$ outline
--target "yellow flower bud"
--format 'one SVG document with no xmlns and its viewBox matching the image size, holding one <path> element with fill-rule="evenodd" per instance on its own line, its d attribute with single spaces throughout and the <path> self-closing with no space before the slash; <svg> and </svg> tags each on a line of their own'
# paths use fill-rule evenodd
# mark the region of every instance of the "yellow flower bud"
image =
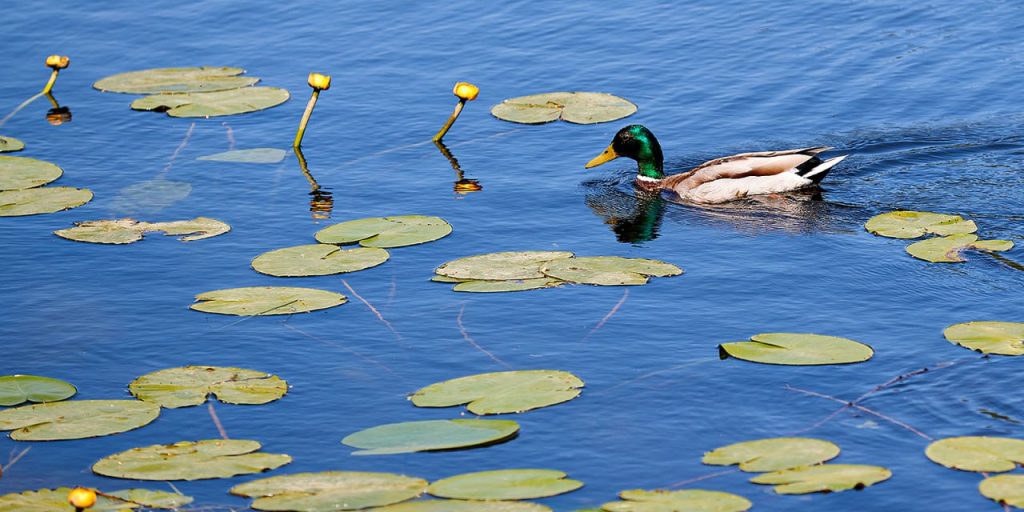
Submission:
<svg viewBox="0 0 1024 512">
<path fill-rule="evenodd" d="M 477 98 L 479 91 L 479 87 L 467 82 L 457 82 L 453 89 L 453 94 L 462 100 L 469 101 L 475 100 Z"/>
<path fill-rule="evenodd" d="M 322 90 L 327 90 L 330 88 L 331 78 L 330 76 L 326 76 L 318 73 L 309 73 L 307 82 L 310 86 L 315 89 Z"/>
<path fill-rule="evenodd" d="M 53 69 L 62 69 L 67 68 L 70 62 L 69 57 L 65 56 L 51 55 L 46 58 L 45 65 Z"/>
<path fill-rule="evenodd" d="M 91 489 L 78 487 L 69 491 L 68 499 L 69 503 L 73 506 L 80 509 L 85 509 L 93 506 L 96 501 L 96 493 Z"/>
</svg>

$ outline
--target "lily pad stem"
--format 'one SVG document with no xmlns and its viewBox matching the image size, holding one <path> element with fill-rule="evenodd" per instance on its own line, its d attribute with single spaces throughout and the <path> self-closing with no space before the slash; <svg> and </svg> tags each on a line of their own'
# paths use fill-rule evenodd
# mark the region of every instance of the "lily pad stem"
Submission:
<svg viewBox="0 0 1024 512">
<path fill-rule="evenodd" d="M 42 91 L 42 95 L 48 95 L 50 94 L 59 74 L 59 69 L 53 69 L 50 77 L 43 90 Z"/>
<path fill-rule="evenodd" d="M 434 142 L 438 142 L 442 140 L 461 113 L 467 100 L 460 98 L 459 101 L 451 115 L 443 126 L 432 139 Z"/>
<path fill-rule="evenodd" d="M 299 148 L 304 135 L 305 130 L 318 99 L 320 89 L 314 88 L 312 94 L 301 119 L 300 124 L 293 143 L 293 148 Z"/>
</svg>

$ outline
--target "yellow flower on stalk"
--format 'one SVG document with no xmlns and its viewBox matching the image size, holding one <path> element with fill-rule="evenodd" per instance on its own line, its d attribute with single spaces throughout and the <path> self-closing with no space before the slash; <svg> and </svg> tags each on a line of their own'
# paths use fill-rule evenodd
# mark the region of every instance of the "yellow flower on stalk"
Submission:
<svg viewBox="0 0 1024 512">
<path fill-rule="evenodd" d="M 307 82 L 310 86 L 315 89 L 320 90 L 328 90 L 330 87 L 331 77 L 317 73 L 309 73 Z"/>
<path fill-rule="evenodd" d="M 67 68 L 69 66 L 70 60 L 68 56 L 52 55 L 47 57 L 45 62 L 46 66 L 56 70 Z"/>
<path fill-rule="evenodd" d="M 476 99 L 480 89 L 472 83 L 464 82 L 457 82 L 453 89 L 453 94 L 460 99 L 466 101 L 471 101 Z"/>
<path fill-rule="evenodd" d="M 68 502 L 73 506 L 80 510 L 92 507 L 96 501 L 96 493 L 91 489 L 79 487 L 71 490 L 68 495 Z"/>
</svg>

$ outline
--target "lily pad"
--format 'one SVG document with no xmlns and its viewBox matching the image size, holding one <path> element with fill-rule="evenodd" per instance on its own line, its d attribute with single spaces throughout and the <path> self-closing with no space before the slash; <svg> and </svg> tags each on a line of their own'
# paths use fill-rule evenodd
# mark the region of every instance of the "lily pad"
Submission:
<svg viewBox="0 0 1024 512">
<path fill-rule="evenodd" d="M 999 503 L 1008 505 L 1020 508 L 1024 508 L 1024 475 L 1013 474 L 1011 475 L 998 475 L 984 479 L 979 485 L 979 490 L 982 495 Z"/>
<path fill-rule="evenodd" d="M 944 335 L 947 340 L 960 346 L 984 353 L 1015 356 L 1024 355 L 1024 323 L 1018 322 L 977 321 L 952 325 L 944 330 Z"/>
<path fill-rule="evenodd" d="M 550 508 L 539 504 L 524 502 L 507 501 L 449 500 L 420 500 L 372 509 L 372 512 L 551 512 Z"/>
<path fill-rule="evenodd" d="M 139 110 L 165 112 L 172 117 L 214 117 L 241 114 L 267 109 L 281 104 L 288 100 L 290 96 L 287 90 L 273 87 L 245 87 L 214 92 L 199 92 L 180 94 L 157 94 L 137 99 L 131 103 L 131 109 Z"/>
<path fill-rule="evenodd" d="M 0 153 L 15 152 L 23 150 L 25 146 L 21 140 L 12 137 L 0 136 Z"/>
<path fill-rule="evenodd" d="M 63 238 L 81 242 L 107 244 L 126 244 L 135 242 L 142 239 L 145 232 L 162 231 L 167 235 L 187 235 L 180 238 L 181 241 L 193 241 L 213 237 L 230 231 L 230 226 L 218 220 L 204 217 L 198 217 L 191 220 L 152 223 L 135 221 L 131 219 L 105 220 L 76 222 L 74 227 L 56 231 L 53 233 Z"/>
<path fill-rule="evenodd" d="M 188 197 L 191 193 L 192 187 L 191 183 L 166 180 L 161 177 L 143 182 L 131 184 L 121 189 L 113 201 L 112 210 L 128 213 L 156 213 Z"/>
<path fill-rule="evenodd" d="M 477 415 L 517 413 L 565 402 L 578 397 L 584 382 L 570 372 L 551 370 L 525 370 L 487 373 L 458 378 L 433 384 L 417 391 L 410 397 L 413 404 L 419 407 L 449 407 L 468 403 L 468 410 Z"/>
<path fill-rule="evenodd" d="M 202 366 L 185 366 L 156 371 L 142 376 L 134 380 L 129 387 L 130 393 L 140 400 L 154 403 L 166 408 L 177 408 L 199 405 L 206 402 L 208 395 L 213 394 L 220 401 L 233 404 L 255 405 L 268 403 L 279 399 L 287 393 L 288 387 L 287 382 L 274 375 L 247 369 L 228 367 Z"/>
<path fill-rule="evenodd" d="M 727 465 L 738 464 L 741 471 L 750 472 L 768 472 L 818 464 L 832 459 L 839 455 L 841 449 L 831 442 L 810 438 L 770 438 L 731 444 L 704 454 L 702 462 L 711 465 Z"/>
<path fill-rule="evenodd" d="M 941 439 L 930 444 L 926 450 L 927 457 L 934 462 L 953 469 L 978 472 L 1001 472 L 1013 470 L 1017 465 L 1024 464 L 1024 440 L 1009 438 L 977 436 L 966 436 Z"/>
<path fill-rule="evenodd" d="M 530 290 L 557 287 L 566 283 L 558 279 L 546 278 L 494 281 L 484 280 L 474 280 L 462 281 L 456 280 L 457 283 L 453 290 L 457 292 L 486 293 L 509 292 L 526 291 Z"/>
<path fill-rule="evenodd" d="M 905 239 L 911 239 L 920 237 L 926 234 L 934 234 L 942 236 L 973 233 L 977 231 L 977 227 L 974 222 L 955 215 L 914 211 L 895 211 L 874 216 L 866 222 L 865 229 L 873 234 L 886 237 Z"/>
<path fill-rule="evenodd" d="M 435 275 L 431 277 L 431 281 L 445 283 L 458 283 L 469 282 L 468 280 L 452 278 L 445 276 L 439 275 Z"/>
<path fill-rule="evenodd" d="M 59 178 L 63 173 L 61 168 L 49 162 L 26 157 L 0 156 L 0 191 L 28 189 L 42 186 Z M 0 153 L 4 147 L 0 144 Z"/>
<path fill-rule="evenodd" d="M 362 247 L 346 250 L 332 244 L 310 244 L 273 250 L 257 256 L 252 262 L 252 267 L 258 272 L 274 276 L 283 277 L 315 276 L 354 272 L 377 266 L 387 261 L 389 257 L 388 250 L 372 247 Z"/>
<path fill-rule="evenodd" d="M 720 358 L 725 359 L 729 356 L 748 361 L 767 364 L 788 365 L 811 365 L 846 364 L 866 361 L 873 356 L 873 349 L 869 346 L 853 340 L 839 337 L 800 333 L 762 333 L 751 337 L 751 341 L 726 343 L 719 345 Z"/>
<path fill-rule="evenodd" d="M 407 215 L 398 216 L 367 218 L 339 223 L 318 231 L 315 235 L 317 241 L 327 244 L 351 244 L 356 242 L 365 247 L 390 248 L 421 244 L 443 238 L 452 232 L 452 227 L 443 219 L 431 216 Z"/>
<path fill-rule="evenodd" d="M 957 234 L 948 236 L 927 239 L 909 245 L 905 250 L 913 257 L 931 262 L 948 263 L 954 263 L 966 261 L 960 256 L 963 251 L 970 249 L 992 252 L 997 251 L 1006 251 L 1012 249 L 1014 245 L 1012 241 L 1002 240 L 979 240 L 977 236 L 972 234 Z"/>
<path fill-rule="evenodd" d="M 156 419 L 160 411 L 159 406 L 135 400 L 79 400 L 29 405 L 0 411 L 0 430 L 12 430 L 10 437 L 15 440 L 24 441 L 47 441 L 89 438 L 109 435 L 127 431 L 142 427 Z"/>
<path fill-rule="evenodd" d="M 428 484 L 425 480 L 396 474 L 369 472 L 336 471 L 303 473 L 266 478 L 245 483 L 231 488 L 231 494 L 252 498 L 256 498 L 251 507 L 257 510 L 276 511 L 319 511 L 356 510 L 393 504 L 416 498 L 424 492 Z"/>
<path fill-rule="evenodd" d="M 137 504 L 146 508 L 167 509 L 177 509 L 195 501 L 192 497 L 176 493 L 143 489 L 128 489 L 104 493 L 109 496 L 113 496 L 132 503 Z"/>
<path fill-rule="evenodd" d="M 287 153 L 283 150 L 275 148 L 251 148 L 253 149 L 234 150 L 198 157 L 197 160 L 243 163 L 265 164 L 278 163 L 284 159 Z"/>
<path fill-rule="evenodd" d="M 574 253 L 563 251 L 526 251 L 524 252 L 500 252 L 477 255 L 461 258 L 447 262 L 436 269 L 435 273 L 446 277 L 465 280 L 488 280 L 497 281 L 534 279 L 547 277 L 539 269 L 545 262 L 572 257 Z"/>
<path fill-rule="evenodd" d="M 127 511 L 141 507 L 167 509 L 174 509 L 191 503 L 193 499 L 187 496 L 166 492 L 141 489 L 132 489 L 106 493 L 97 496 L 95 505 L 89 508 L 89 512 Z M 72 489 L 65 487 L 54 489 L 43 489 L 0 496 L 0 512 L 74 512 L 75 508 L 68 503 L 68 494 Z M 115 499 L 106 496 L 112 496 L 122 499 Z"/>
<path fill-rule="evenodd" d="M 752 503 L 744 497 L 731 493 L 694 489 L 676 491 L 658 490 L 629 490 L 621 492 L 618 496 L 623 500 L 602 504 L 602 510 L 612 512 L 742 512 L 752 508 Z"/>
<path fill-rule="evenodd" d="M 77 390 L 74 386 L 64 381 L 47 377 L 27 375 L 0 376 L 0 406 L 13 406 L 28 402 L 40 403 L 53 402 L 64 400 L 76 394 Z"/>
<path fill-rule="evenodd" d="M 859 490 L 890 478 L 892 474 L 890 470 L 879 466 L 852 464 L 824 464 L 820 465 L 800 467 L 768 473 L 754 477 L 749 481 L 759 484 L 775 485 L 774 491 L 779 494 L 806 494 L 816 492 L 836 492 L 853 489 Z"/>
<path fill-rule="evenodd" d="M 196 296 L 197 303 L 191 305 L 190 309 L 203 312 L 218 314 L 244 316 L 285 315 L 309 312 L 338 306 L 347 302 L 347 297 L 337 293 L 318 289 L 289 287 L 244 287 L 218 290 L 202 293 Z"/>
<path fill-rule="evenodd" d="M 507 121 L 526 124 L 543 124 L 561 119 L 570 123 L 583 124 L 603 123 L 628 117 L 637 111 L 637 106 L 627 100 L 610 94 L 593 92 L 552 92 L 507 99 L 491 108 L 491 112 L 495 117 Z"/>
<path fill-rule="evenodd" d="M 280 454 L 254 453 L 262 447 L 259 442 L 248 440 L 204 440 L 195 442 L 181 442 L 169 445 L 155 445 L 127 450 L 101 459 L 92 468 L 95 473 L 110 477 L 143 480 L 194 480 L 223 478 L 272 470 L 291 462 L 291 456 Z"/>
<path fill-rule="evenodd" d="M 87 203 L 94 197 L 90 190 L 70 187 L 42 187 L 31 189 L 0 191 L 0 217 L 34 215 L 38 214 L 53 213 L 77 207 Z"/>
<path fill-rule="evenodd" d="M 360 449 L 353 455 L 367 455 L 392 454 L 465 448 L 495 443 L 512 438 L 519 431 L 519 424 L 514 421 L 501 420 L 458 419 L 460 420 L 437 420 L 417 421 L 382 425 L 357 432 L 344 438 L 341 443 Z"/>
<path fill-rule="evenodd" d="M 675 265 L 655 260 L 640 258 L 625 258 L 613 256 L 603 256 L 599 257 L 581 257 L 551 261 L 543 265 L 541 270 L 546 276 L 574 283 L 607 286 L 630 285 L 642 285 L 648 281 L 648 276 L 666 277 L 683 274 L 683 270 Z"/>
<path fill-rule="evenodd" d="M 250 86 L 258 82 L 259 78 L 236 76 L 246 72 L 242 69 L 230 67 L 207 67 L 168 68 L 158 68 L 117 74 L 101 79 L 92 85 L 100 91 L 133 94 L 181 93 L 194 92 L 208 92 L 235 89 Z"/>
<path fill-rule="evenodd" d="M 554 470 L 538 469 L 509 469 L 505 470 L 474 472 L 458 475 L 433 482 L 426 490 L 432 495 L 443 498 L 470 500 L 519 500 L 549 497 L 573 491 L 583 486 L 583 482 L 566 478 L 566 473 Z"/>
</svg>

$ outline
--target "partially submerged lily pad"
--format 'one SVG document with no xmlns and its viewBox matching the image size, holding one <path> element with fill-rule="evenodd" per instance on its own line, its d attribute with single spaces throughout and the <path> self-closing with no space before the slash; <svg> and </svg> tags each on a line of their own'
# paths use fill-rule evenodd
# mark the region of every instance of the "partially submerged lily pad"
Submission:
<svg viewBox="0 0 1024 512">
<path fill-rule="evenodd" d="M 784 365 L 816 365 L 856 363 L 865 361 L 873 357 L 873 349 L 869 346 L 853 340 L 839 337 L 800 333 L 764 333 L 751 336 L 751 341 L 724 343 L 718 346 L 721 360 L 730 356 L 735 358 L 758 363 Z"/>
<path fill-rule="evenodd" d="M 525 370 L 487 373 L 458 378 L 433 384 L 417 391 L 410 397 L 413 404 L 419 407 L 449 407 L 468 403 L 468 410 L 477 415 L 517 413 L 565 402 L 578 397 L 584 382 L 570 372 L 551 370 Z"/>
<path fill-rule="evenodd" d="M 129 489 L 98 494 L 94 505 L 87 510 L 91 512 L 125 511 L 143 507 L 150 509 L 175 509 L 193 502 L 193 498 L 175 493 L 142 489 Z M 0 496 L 0 511 L 7 512 L 74 512 L 75 508 L 68 503 L 68 494 L 72 489 L 64 487 L 55 489 L 43 489 Z"/>
<path fill-rule="evenodd" d="M 253 149 L 234 150 L 198 157 L 197 160 L 243 163 L 265 164 L 278 163 L 284 159 L 287 153 L 283 150 L 275 148 L 251 148 Z"/>
<path fill-rule="evenodd" d="M 403 502 L 420 496 L 429 484 L 423 479 L 388 473 L 341 471 L 326 471 L 314 473 L 303 473 L 272 477 L 253 481 L 234 486 L 229 493 L 255 499 L 251 508 L 268 511 L 306 511 L 310 512 L 344 510 L 356 510 L 383 506 Z"/>
<path fill-rule="evenodd" d="M 1016 474 L 1009 475 L 998 475 L 984 479 L 979 485 L 979 490 L 982 495 L 1001 504 L 1005 504 L 1019 508 L 1024 508 L 1024 475 Z"/>
<path fill-rule="evenodd" d="M 55 231 L 54 234 L 67 239 L 81 242 L 107 244 L 127 244 L 141 240 L 145 232 L 162 231 L 167 235 L 187 235 L 180 238 L 181 241 L 193 241 L 213 237 L 230 231 L 230 226 L 218 220 L 204 217 L 198 217 L 191 220 L 152 223 L 135 221 L 131 219 L 105 220 L 76 222 L 75 227 Z"/>
<path fill-rule="evenodd" d="M 131 103 L 131 108 L 137 110 L 165 112 L 172 117 L 212 117 L 242 114 L 267 109 L 282 104 L 290 98 L 288 90 L 272 87 L 245 87 L 235 89 L 212 92 L 200 92 L 180 94 L 157 94 L 137 99 Z"/>
<path fill-rule="evenodd" d="M 974 222 L 955 215 L 915 211 L 895 211 L 874 216 L 866 222 L 865 229 L 873 234 L 886 237 L 905 239 L 911 239 L 920 237 L 926 234 L 934 234 L 942 236 L 973 233 L 977 231 L 977 227 Z"/>
<path fill-rule="evenodd" d="M 135 400 L 77 400 L 29 405 L 0 411 L 0 430 L 12 430 L 10 435 L 11 439 L 22 441 L 46 441 L 76 439 L 104 436 L 132 430 L 146 425 L 156 419 L 160 411 L 160 406 Z"/>
<path fill-rule="evenodd" d="M 551 512 L 550 508 L 536 503 L 509 501 L 443 500 L 420 500 L 372 509 L 373 512 Z"/>
<path fill-rule="evenodd" d="M 279 399 L 287 393 L 288 387 L 287 382 L 274 375 L 247 369 L 228 367 L 204 366 L 185 366 L 156 371 L 142 376 L 134 380 L 129 387 L 130 393 L 140 400 L 155 403 L 166 408 L 177 408 L 199 405 L 206 402 L 208 395 L 212 394 L 220 401 L 233 404 L 255 405 L 268 403 Z"/>
<path fill-rule="evenodd" d="M 80 206 L 87 203 L 94 197 L 90 190 L 70 187 L 41 187 L 31 189 L 0 191 L 0 217 L 11 216 L 23 216 L 58 212 Z"/>
<path fill-rule="evenodd" d="M 76 394 L 77 390 L 74 386 L 64 381 L 47 377 L 28 375 L 7 375 L 0 377 L 0 406 L 13 406 L 28 402 L 41 403 L 54 402 L 64 400 Z"/>
<path fill-rule="evenodd" d="M 954 263 L 967 261 L 960 255 L 963 251 L 971 249 L 990 252 L 1011 250 L 1014 245 L 1012 241 L 1004 240 L 979 240 L 975 234 L 956 234 L 948 236 L 927 239 L 909 245 L 905 250 L 913 257 L 931 262 Z"/>
<path fill-rule="evenodd" d="M 435 273 L 446 277 L 463 280 L 485 280 L 498 281 L 536 279 L 546 277 L 540 269 L 543 264 L 549 261 L 573 257 L 573 253 L 564 251 L 525 251 L 523 252 L 500 252 L 477 255 L 461 258 L 447 262 L 436 269 Z"/>
<path fill-rule="evenodd" d="M 122 188 L 114 199 L 111 208 L 116 211 L 133 214 L 140 213 L 156 213 L 188 197 L 192 190 L 192 185 L 187 182 L 171 181 L 160 176 L 151 180 L 132 184 Z"/>
<path fill-rule="evenodd" d="M 61 168 L 52 163 L 32 158 L 24 157 L 4 156 L 0 155 L 0 191 L 28 189 L 42 186 L 59 178 L 63 173 Z M 0 153 L 4 147 L 0 145 Z"/>
<path fill-rule="evenodd" d="M 926 456 L 935 463 L 954 469 L 978 472 L 998 472 L 1011 471 L 1024 462 L 1024 440 L 1010 438 L 977 436 L 964 436 L 941 439 L 930 444 L 926 450 Z"/>
<path fill-rule="evenodd" d="M 546 276 L 573 283 L 607 286 L 630 285 L 642 285 L 648 281 L 648 276 L 662 277 L 679 275 L 683 273 L 682 269 L 676 266 L 662 261 L 640 258 L 625 258 L 613 256 L 601 256 L 597 257 L 580 257 L 556 260 L 548 262 L 542 266 L 541 270 Z"/>
<path fill-rule="evenodd" d="M 132 94 L 207 92 L 236 89 L 253 85 L 258 82 L 259 78 L 238 76 L 245 72 L 245 69 L 230 67 L 204 67 L 168 68 L 159 68 L 121 73 L 106 77 L 94 83 L 93 87 L 101 91 Z"/>
<path fill-rule="evenodd" d="M 623 500 L 602 504 L 602 510 L 612 512 L 742 512 L 752 508 L 752 503 L 744 497 L 731 493 L 694 489 L 673 491 L 661 490 L 632 490 L 622 491 L 618 496 Z"/>
<path fill-rule="evenodd" d="M 952 325 L 944 330 L 944 335 L 947 340 L 958 345 L 987 354 L 994 354 L 1015 356 L 1024 355 L 1024 323 L 1018 322 L 976 321 Z"/>
<path fill-rule="evenodd" d="M 827 441 L 810 438 L 768 438 L 731 444 L 704 454 L 701 462 L 711 465 L 727 465 L 738 464 L 741 471 L 748 472 L 768 472 L 818 464 L 832 459 L 840 454 L 839 446 Z"/>
<path fill-rule="evenodd" d="M 259 442 L 248 440 L 204 440 L 195 442 L 181 442 L 169 445 L 155 445 L 127 450 L 101 459 L 92 468 L 95 473 L 110 477 L 143 480 L 194 480 L 222 478 L 268 471 L 290 463 L 292 457 L 282 454 L 254 453 L 262 447 Z"/>
<path fill-rule="evenodd" d="M 318 289 L 291 287 L 245 287 L 239 288 L 216 290 L 196 295 L 197 302 L 191 305 L 190 309 L 203 312 L 218 314 L 244 316 L 283 315 L 309 312 L 338 306 L 347 302 L 347 298 L 341 294 Z"/>
<path fill-rule="evenodd" d="M 25 146 L 21 140 L 11 137 L 4 136 L 0 136 L 0 153 L 15 152 L 23 150 Z"/>
<path fill-rule="evenodd" d="M 549 497 L 573 491 L 583 486 L 583 482 L 566 478 L 566 473 L 554 470 L 538 469 L 509 469 L 503 470 L 475 472 L 462 474 L 435 481 L 426 490 L 431 495 L 444 498 L 468 500 L 519 500 Z"/>
<path fill-rule="evenodd" d="M 388 260 L 390 254 L 386 250 L 373 247 L 362 247 L 346 250 L 332 244 L 309 244 L 273 250 L 257 256 L 251 263 L 254 270 L 261 273 L 281 277 L 315 276 L 354 272 L 377 266 Z"/>
<path fill-rule="evenodd" d="M 556 287 L 563 285 L 565 282 L 557 279 L 549 278 L 538 278 L 534 279 L 524 279 L 495 281 L 485 280 L 471 280 L 465 281 L 457 280 L 453 281 L 457 283 L 452 289 L 457 292 L 484 293 L 513 292 Z M 443 278 L 445 276 L 435 276 Z"/>
<path fill-rule="evenodd" d="M 367 218 L 339 223 L 320 230 L 315 235 L 316 240 L 325 244 L 347 244 L 358 243 L 365 247 L 390 248 L 421 244 L 443 238 L 452 232 L 452 227 L 443 219 L 434 216 L 406 215 L 396 216 Z"/>
<path fill-rule="evenodd" d="M 367 455 L 390 454 L 443 450 L 474 447 L 497 442 L 512 438 L 519 431 L 519 424 L 514 421 L 502 420 L 457 419 L 459 420 L 432 420 L 387 424 L 359 431 L 344 438 L 341 443 L 360 449 L 353 455 Z"/>
<path fill-rule="evenodd" d="M 552 92 L 507 99 L 491 108 L 491 112 L 495 117 L 507 121 L 528 124 L 540 124 L 555 121 L 559 119 L 575 124 L 590 124 L 614 121 L 631 115 L 637 111 L 637 106 L 627 100 L 610 94 L 594 92 Z"/>
<path fill-rule="evenodd" d="M 774 491 L 779 494 L 805 494 L 817 492 L 838 492 L 853 489 L 859 490 L 890 478 L 892 474 L 887 468 L 870 465 L 848 464 L 824 464 L 820 465 L 800 467 L 768 473 L 754 477 L 749 481 L 759 484 L 775 485 Z"/>
</svg>

